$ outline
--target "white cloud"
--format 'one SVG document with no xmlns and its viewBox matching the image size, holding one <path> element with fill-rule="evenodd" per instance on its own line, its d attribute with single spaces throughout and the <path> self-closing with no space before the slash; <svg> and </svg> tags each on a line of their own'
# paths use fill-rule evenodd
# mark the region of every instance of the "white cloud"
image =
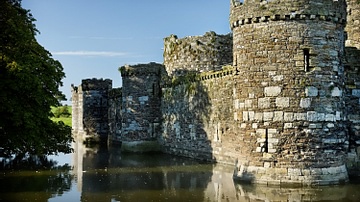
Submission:
<svg viewBox="0 0 360 202">
<path fill-rule="evenodd" d="M 80 56 L 105 57 L 118 57 L 127 55 L 129 54 L 125 52 L 121 52 L 103 51 L 63 51 L 59 52 L 52 52 L 52 55 L 72 56 Z"/>
<path fill-rule="evenodd" d="M 135 38 L 131 37 L 111 37 L 95 36 L 71 36 L 68 38 L 75 39 L 85 39 L 100 40 L 131 40 Z"/>
</svg>

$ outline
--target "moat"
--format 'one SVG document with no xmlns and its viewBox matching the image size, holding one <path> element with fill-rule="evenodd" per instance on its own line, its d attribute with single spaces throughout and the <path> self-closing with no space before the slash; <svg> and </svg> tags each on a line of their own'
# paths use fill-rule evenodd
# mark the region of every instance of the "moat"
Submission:
<svg viewBox="0 0 360 202">
<path fill-rule="evenodd" d="M 159 153 L 147 154 L 123 154 L 118 148 L 108 147 L 87 148 L 81 144 L 74 144 L 74 153 L 65 155 L 49 156 L 46 160 L 42 159 L 43 165 L 34 166 L 30 162 L 21 164 L 34 169 L 23 169 L 19 164 L 12 163 L 17 169 L 4 170 L 3 165 L 0 177 L 0 182 L 3 186 L 0 192 L 0 201 L 121 201 L 358 201 L 359 197 L 360 182 L 352 182 L 346 185 L 314 187 L 270 187 L 257 185 L 241 184 L 232 180 L 233 168 L 219 164 L 211 164 Z"/>
</svg>

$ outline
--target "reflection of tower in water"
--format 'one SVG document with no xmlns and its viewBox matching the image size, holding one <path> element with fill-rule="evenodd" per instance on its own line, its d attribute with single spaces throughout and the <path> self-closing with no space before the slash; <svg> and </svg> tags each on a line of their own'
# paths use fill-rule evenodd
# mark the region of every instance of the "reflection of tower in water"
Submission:
<svg viewBox="0 0 360 202">
<path fill-rule="evenodd" d="M 77 189 L 80 193 L 82 191 L 82 187 L 83 171 L 83 157 L 86 150 L 86 149 L 83 144 L 81 139 L 79 138 L 77 138 L 72 144 L 72 146 L 74 150 L 72 155 L 72 159 L 73 173 L 74 174 L 77 185 Z"/>
</svg>

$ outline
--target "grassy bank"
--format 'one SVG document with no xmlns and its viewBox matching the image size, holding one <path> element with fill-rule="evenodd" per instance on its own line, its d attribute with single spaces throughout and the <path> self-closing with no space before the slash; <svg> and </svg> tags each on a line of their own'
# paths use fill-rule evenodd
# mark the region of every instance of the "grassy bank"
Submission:
<svg viewBox="0 0 360 202">
<path fill-rule="evenodd" d="M 59 117 L 52 117 L 51 119 L 56 122 L 62 121 L 65 125 L 72 126 L 72 115 L 71 117 L 72 107 L 70 106 L 60 106 L 58 107 L 52 107 L 51 112 L 52 110 L 52 114 L 53 113 Z M 66 107 L 67 110 L 65 110 L 71 114 L 69 114 L 59 112 L 61 107 Z"/>
</svg>

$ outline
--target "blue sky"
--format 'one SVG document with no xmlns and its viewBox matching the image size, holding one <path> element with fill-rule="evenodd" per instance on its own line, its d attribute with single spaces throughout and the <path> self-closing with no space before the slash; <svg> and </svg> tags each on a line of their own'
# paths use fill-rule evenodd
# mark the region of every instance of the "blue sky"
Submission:
<svg viewBox="0 0 360 202">
<path fill-rule="evenodd" d="M 230 4 L 228 0 L 183 0 L 179 1 L 163 0 L 108 0 L 104 1 L 88 0 L 23 0 L 22 5 L 26 9 L 30 9 L 36 20 L 35 24 L 40 33 L 37 37 L 38 42 L 53 54 L 53 57 L 62 63 L 66 76 L 63 81 L 65 85 L 61 88 L 69 101 L 71 96 L 70 84 L 80 85 L 82 79 L 91 78 L 108 78 L 113 80 L 113 87 L 119 87 L 123 84 L 117 68 L 126 64 L 133 64 L 154 62 L 163 63 L 163 38 L 175 33 L 179 37 L 202 35 L 208 31 L 214 31 L 219 34 L 226 34 L 230 32 L 228 20 Z"/>
</svg>

